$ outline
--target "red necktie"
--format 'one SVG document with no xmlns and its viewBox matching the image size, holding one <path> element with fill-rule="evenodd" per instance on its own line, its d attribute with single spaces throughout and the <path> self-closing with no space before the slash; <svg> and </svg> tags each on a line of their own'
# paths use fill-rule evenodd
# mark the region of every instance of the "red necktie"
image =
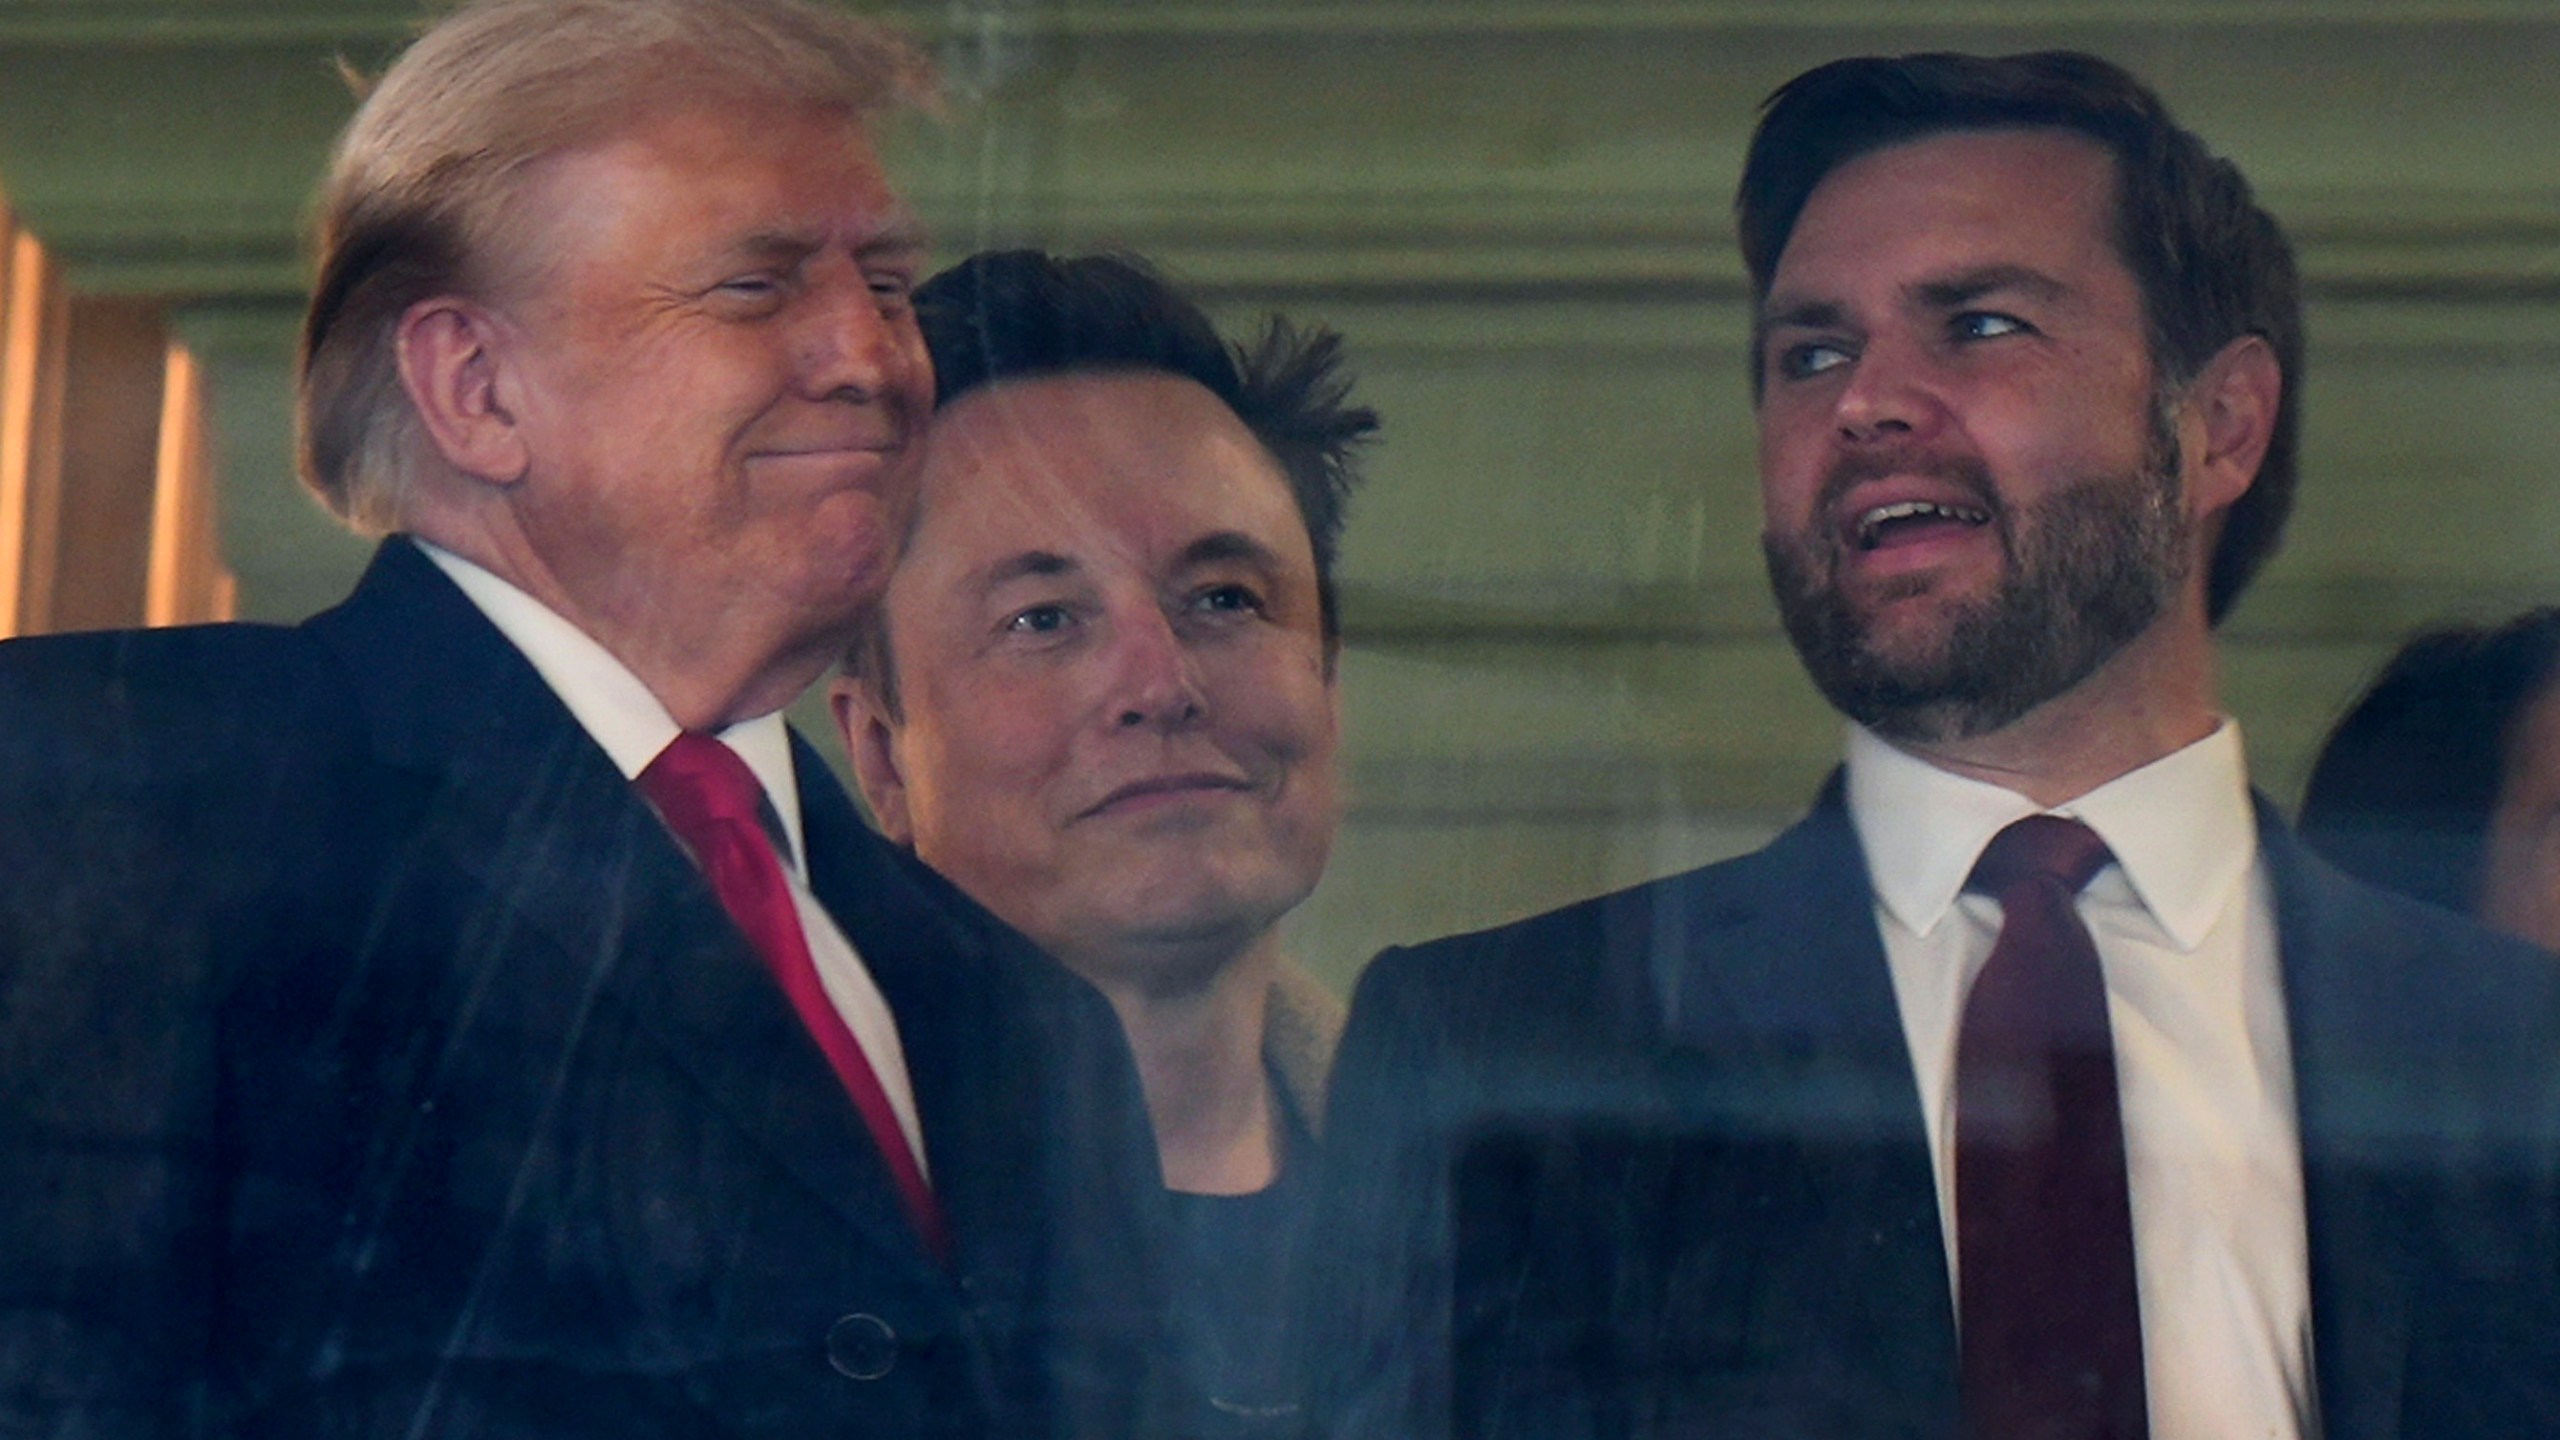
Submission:
<svg viewBox="0 0 2560 1440">
<path fill-rule="evenodd" d="M 691 852 L 728 913 L 753 944 L 831 1064 L 862 1117 L 894 1179 L 918 1233 L 938 1258 L 948 1258 L 949 1242 L 941 1212 L 875 1071 L 823 988 L 787 881 L 761 818 L 762 787 L 744 761 L 721 740 L 689 731 L 679 735 L 639 776 L 636 783 Z"/>
<path fill-rule="evenodd" d="M 1999 897 L 2003 926 L 1966 1003 L 1958 1041 L 1956 1174 L 1961 1392 L 1967 1440 L 2141 1440 L 2148 1430 L 2124 1140 L 2104 982 L 2094 946 L 2074 907 L 2075 895 L 2111 857 L 2102 840 L 2077 821 L 2036 815 L 2007 826 L 1986 848 L 1967 887 Z"/>
</svg>

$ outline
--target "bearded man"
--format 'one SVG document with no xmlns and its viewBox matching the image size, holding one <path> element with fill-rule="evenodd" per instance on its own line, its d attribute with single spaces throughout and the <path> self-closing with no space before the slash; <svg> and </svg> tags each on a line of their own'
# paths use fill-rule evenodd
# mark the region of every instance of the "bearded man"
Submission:
<svg viewBox="0 0 2560 1440">
<path fill-rule="evenodd" d="M 1753 368 L 1768 565 L 1784 623 L 1821 691 L 1850 719 L 1847 760 L 1805 819 L 1758 853 L 1500 929 L 1380 957 L 1361 982 L 1336 1073 L 1329 1234 L 1346 1236 L 1324 1309 L 1347 1340 L 1321 1399 L 1334 1433 L 1411 1435 L 2460 1436 L 2548 1430 L 2560 1404 L 2560 975 L 2544 957 L 2350 880 L 2306 854 L 2246 779 L 2240 735 L 2217 701 L 2214 630 L 2275 544 L 2294 488 L 2302 330 L 2290 248 L 2243 181 L 2126 72 L 2091 56 L 1847 59 L 1798 76 L 1769 100 L 1741 181 L 1738 224 L 1756 301 Z"/>
</svg>

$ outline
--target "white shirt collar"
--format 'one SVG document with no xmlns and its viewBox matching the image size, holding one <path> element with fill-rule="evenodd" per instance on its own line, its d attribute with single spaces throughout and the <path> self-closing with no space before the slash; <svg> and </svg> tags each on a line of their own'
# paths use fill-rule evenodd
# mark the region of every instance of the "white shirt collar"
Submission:
<svg viewBox="0 0 2560 1440">
<path fill-rule="evenodd" d="M 2139 901 L 2185 952 L 2200 945 L 2255 861 L 2257 840 L 2238 725 L 2226 718 L 2207 736 L 2048 812 L 2082 820 L 2105 841 Z M 1879 901 L 1914 934 L 1927 935 L 1945 916 L 1984 846 L 2002 827 L 2041 809 L 2023 795 L 1940 769 L 1853 725 L 1847 743 L 1847 801 Z"/>
<path fill-rule="evenodd" d="M 681 731 L 658 698 L 616 656 L 576 626 L 516 586 L 479 565 L 421 539 L 419 547 L 528 660 L 626 779 L 635 778 Z M 806 874 L 800 858 L 805 852 L 788 729 L 779 711 L 724 728 L 717 737 L 739 754 L 759 780 L 782 823 L 790 845 L 789 863 Z"/>
</svg>

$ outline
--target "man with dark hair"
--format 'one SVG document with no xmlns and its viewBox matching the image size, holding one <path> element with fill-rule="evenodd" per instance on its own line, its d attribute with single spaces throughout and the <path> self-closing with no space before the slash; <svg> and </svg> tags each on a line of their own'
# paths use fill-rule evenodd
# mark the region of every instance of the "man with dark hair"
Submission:
<svg viewBox="0 0 2560 1440">
<path fill-rule="evenodd" d="M 2541 607 L 2494 626 L 2454 625 L 2415 634 L 2398 650 L 2330 732 L 2307 782 L 2298 820 L 2305 842 L 2341 868 L 2374 884 L 2480 918 L 2485 925 L 2560 950 L 2560 829 L 2551 822 L 2560 788 L 2560 609 Z"/>
<path fill-rule="evenodd" d="M 1484 934 L 1380 956 L 1360 985 L 1336 1080 L 1329 1219 L 1345 1236 L 1327 1310 L 1349 1341 L 1324 1407 L 1340 1433 L 1501 1435 L 2444 1436 L 2543 1433 L 2560 1414 L 2560 971 L 2543 956 L 2342 877 L 2305 853 L 2246 782 L 2238 733 L 2215 699 L 2213 626 L 2275 543 L 2289 490 L 2300 328 L 2286 243 L 2240 180 L 2123 70 L 2082 54 L 1847 60 L 1807 73 L 1771 97 L 1745 169 L 1738 214 L 1756 302 L 1753 355 L 1767 559 L 1782 618 L 1819 688 L 1851 721 L 1847 762 L 1805 819 L 1758 853 Z"/>
<path fill-rule="evenodd" d="M 480 0 L 433 26 L 375 86 L 339 143 L 319 209 L 319 272 L 298 379 L 304 478 L 343 519 L 388 536 L 353 596 L 305 624 L 55 637 L 0 646 L 0 1384 L 0 1433 L 68 1437 L 1121 1437 L 1140 1431 L 1156 1301 L 1146 1271 L 1158 1203 L 1134 1067 L 1102 998 L 872 832 L 776 712 L 822 674 L 881 591 L 910 510 L 933 383 L 909 301 L 923 244 L 876 155 L 876 130 L 927 78 L 914 50 L 871 23 L 805 0 Z"/>
<path fill-rule="evenodd" d="M 833 699 L 856 776 L 884 832 L 1104 990 L 1134 1047 L 1175 1213 L 1173 1341 L 1198 1402 L 1175 1429 L 1200 1439 L 1295 1434 L 1301 1417 L 1288 1307 L 1339 1003 L 1281 954 L 1277 924 L 1317 883 L 1337 821 L 1334 559 L 1357 446 L 1376 426 L 1374 413 L 1348 404 L 1337 336 L 1272 321 L 1252 346 L 1229 348 L 1196 306 L 1135 262 L 1014 251 L 977 255 L 921 287 L 916 303 L 941 386 L 913 523 L 886 596 Z"/>
<path fill-rule="evenodd" d="M 2155 388 L 2164 395 L 2183 389 L 2232 338 L 2252 334 L 2265 344 L 2285 381 L 2254 483 L 2225 510 L 2207 576 L 2207 618 L 2218 625 L 2278 545 L 2296 491 L 2303 343 L 2298 285 L 2291 248 L 2274 218 L 2257 205 L 2240 170 L 2174 122 L 2157 96 L 2103 59 L 2071 52 L 2046 52 L 1987 68 L 1979 57 L 1941 54 L 1837 62 L 1801 75 L 1770 98 L 1737 193 L 1737 232 L 1756 301 L 1765 301 L 1782 251 L 1809 197 L 1831 171 L 1861 155 L 1937 132 L 2039 127 L 2083 136 L 2113 156 L 2116 188 L 2108 238 L 2140 290 Z M 1765 394 L 1765 377 L 1754 364 L 1754 396 Z"/>
</svg>

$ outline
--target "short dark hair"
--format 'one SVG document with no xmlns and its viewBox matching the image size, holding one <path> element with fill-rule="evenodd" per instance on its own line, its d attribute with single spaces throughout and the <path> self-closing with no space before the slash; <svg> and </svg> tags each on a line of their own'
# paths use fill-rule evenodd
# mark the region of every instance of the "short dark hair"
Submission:
<svg viewBox="0 0 2560 1440">
<path fill-rule="evenodd" d="M 2485 877 L 2486 837 L 2507 776 L 2519 728 L 2537 700 L 2560 681 L 2560 609 L 2542 607 L 2495 626 L 2453 626 L 2422 632 L 2403 644 L 2333 730 L 2314 765 L 2298 819 L 2304 840 L 2342 868 L 2370 882 L 2461 912 L 2474 910 Z"/>
<path fill-rule="evenodd" d="M 2207 576 L 2208 615 L 2217 624 L 2279 544 L 2296 488 L 2303 347 L 2298 279 L 2292 250 L 2277 221 L 2257 204 L 2241 171 L 2175 122 L 2158 96 L 2124 69 L 2090 54 L 2049 51 L 1997 57 L 1939 53 L 1845 59 L 1817 67 L 1784 84 L 1765 101 L 1736 196 L 1737 229 L 1755 300 L 1765 299 L 1784 248 L 1808 199 L 1826 176 L 1844 163 L 1884 148 L 1952 131 L 2052 128 L 2088 137 L 2114 157 L 2117 189 L 2116 245 L 2141 290 L 2157 383 L 2183 387 L 2231 340 L 2254 334 L 2270 345 L 2281 371 L 2282 389 L 2273 435 L 2253 485 L 2228 509 Z"/>
<path fill-rule="evenodd" d="M 1157 371 L 1196 381 L 1223 402 L 1279 464 L 1308 533 L 1315 562 L 1322 631 L 1329 646 L 1340 634 L 1333 573 L 1349 495 L 1359 482 L 1358 455 L 1380 426 L 1375 410 L 1351 404 L 1341 336 L 1327 328 L 1267 316 L 1250 344 L 1227 344 L 1202 309 L 1140 258 L 1111 254 L 1066 258 L 1019 248 L 975 254 L 929 279 L 914 294 L 916 313 L 936 374 L 938 410 L 976 389 L 1000 382 L 1075 372 Z M 896 713 L 894 670 L 888 665 L 884 627 L 874 617 L 847 660 L 854 675 L 878 681 L 881 700 Z"/>
</svg>

